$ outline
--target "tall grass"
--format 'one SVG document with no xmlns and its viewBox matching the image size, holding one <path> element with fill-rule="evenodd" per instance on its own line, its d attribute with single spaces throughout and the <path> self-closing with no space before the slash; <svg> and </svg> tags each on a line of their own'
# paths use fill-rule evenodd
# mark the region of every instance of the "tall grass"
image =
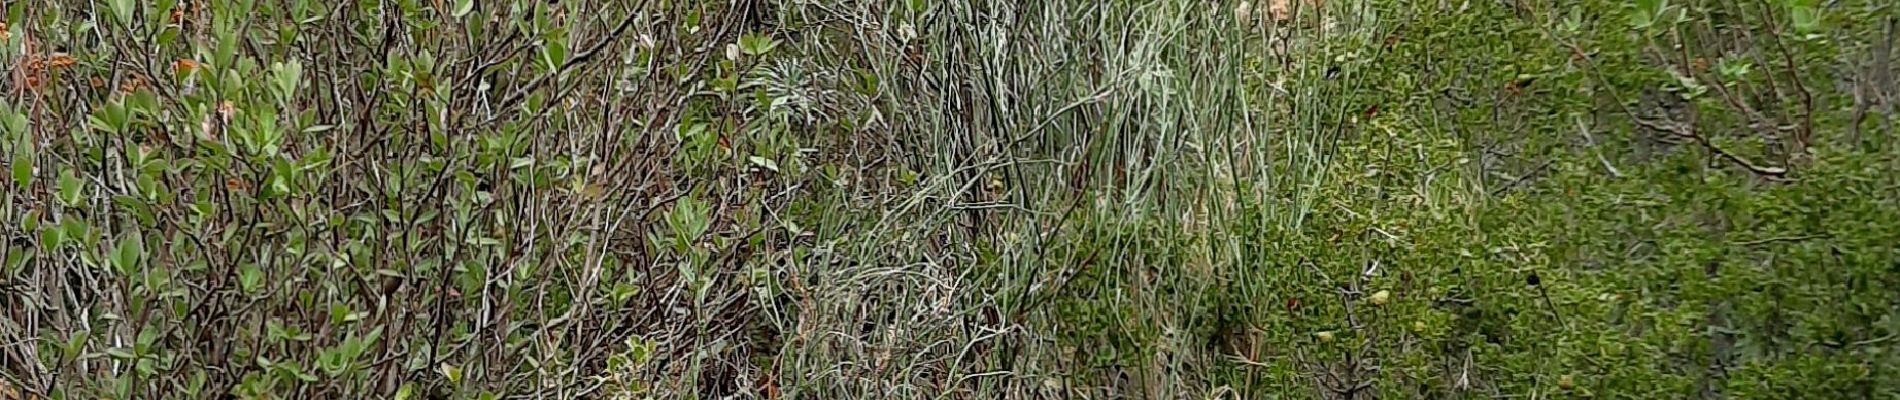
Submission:
<svg viewBox="0 0 1900 400">
<path fill-rule="evenodd" d="M 1184 332 L 1203 323 L 1203 301 L 1187 294 L 1220 291 L 1224 281 L 1249 279 L 1235 223 L 1297 227 L 1320 200 L 1316 190 L 1329 174 L 1328 156 L 1347 125 L 1358 81 L 1331 59 L 1352 52 L 1355 63 L 1376 62 L 1377 56 L 1358 46 L 1383 36 L 1374 12 L 1362 4 L 1340 2 L 1327 9 L 1306 9 L 1292 22 L 1240 17 L 1228 6 L 1190 1 L 1116 2 L 1053 1 L 1028 3 L 954 1 L 937 3 L 848 2 L 817 7 L 784 1 L 775 5 L 812 39 L 795 45 L 801 55 L 876 78 L 880 89 L 863 104 L 890 104 L 870 113 L 889 128 L 895 174 L 917 174 L 910 186 L 894 190 L 865 184 L 842 188 L 832 201 L 847 204 L 863 198 L 896 198 L 875 220 L 844 220 L 812 228 L 841 238 L 820 248 L 855 263 L 814 256 L 790 265 L 790 279 L 807 280 L 808 299 L 785 302 L 765 314 L 800 316 L 776 329 L 793 333 L 778 363 L 787 394 L 822 397 L 948 396 L 991 397 L 1067 396 L 1068 391 L 1108 390 L 1103 395 L 1169 397 L 1203 393 L 1209 388 L 1183 386 L 1218 363 L 1219 355 L 1198 348 Z M 1168 354 L 1119 354 L 1111 357 L 1143 360 L 1094 374 L 1090 351 L 1118 352 L 1132 348 L 1063 336 L 1069 298 L 1098 298 L 1119 304 L 1109 329 L 1168 343 Z"/>
</svg>

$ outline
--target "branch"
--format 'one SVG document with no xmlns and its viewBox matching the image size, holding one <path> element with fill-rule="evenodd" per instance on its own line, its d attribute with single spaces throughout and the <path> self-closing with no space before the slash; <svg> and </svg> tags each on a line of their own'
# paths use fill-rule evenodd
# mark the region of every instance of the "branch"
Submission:
<svg viewBox="0 0 1900 400">
<path fill-rule="evenodd" d="M 1545 161 L 1524 175 L 1516 178 L 1508 182 L 1496 189 L 1492 191 L 1491 195 L 1496 196 L 1501 195 L 1513 189 L 1522 183 L 1532 178 L 1539 176 L 1553 164 L 1555 160 L 1554 158 Z"/>
<path fill-rule="evenodd" d="M 1590 132 L 1590 129 L 1580 116 L 1575 118 L 1579 129 L 1587 144 L 1592 147 L 1592 152 L 1601 164 L 1613 177 L 1622 178 L 1623 174 L 1596 148 L 1597 144 Z"/>
<path fill-rule="evenodd" d="M 1679 137 L 1692 140 L 1719 157 L 1758 175 L 1770 178 L 1784 178 L 1787 172 L 1783 167 L 1761 166 L 1721 148 L 1706 138 L 1677 123 L 1670 121 L 1667 125 L 1632 115 L 1632 121 L 1639 125 L 1650 129 L 1669 133 Z"/>
<path fill-rule="evenodd" d="M 1734 244 L 1742 246 L 1754 246 L 1778 242 L 1792 242 L 1803 241 L 1813 239 L 1831 238 L 1830 234 L 1814 234 L 1812 235 L 1789 236 L 1783 237 L 1773 237 L 1761 239 L 1738 242 Z"/>
<path fill-rule="evenodd" d="M 497 109 L 504 110 L 511 108 L 529 93 L 542 87 L 553 77 L 562 76 L 579 64 L 591 61 L 601 50 L 624 34 L 643 13 L 645 1 L 631 10 L 627 16 L 605 37 L 574 57 L 569 59 L 558 68 L 550 73 L 539 77 L 504 98 Z"/>
</svg>

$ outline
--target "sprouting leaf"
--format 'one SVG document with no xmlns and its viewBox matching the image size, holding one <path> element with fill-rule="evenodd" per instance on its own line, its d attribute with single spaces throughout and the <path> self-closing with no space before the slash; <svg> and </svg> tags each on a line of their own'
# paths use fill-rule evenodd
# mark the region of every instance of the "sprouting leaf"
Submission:
<svg viewBox="0 0 1900 400">
<path fill-rule="evenodd" d="M 1718 70 L 1729 82 L 1734 82 L 1746 77 L 1752 71 L 1752 64 L 1747 61 L 1735 58 L 1722 58 L 1718 63 Z"/>
<path fill-rule="evenodd" d="M 294 59 L 287 63 L 273 63 L 272 67 L 274 78 L 276 82 L 278 93 L 285 99 L 291 98 L 295 90 L 298 86 L 301 80 L 302 68 L 301 62 Z"/>
<path fill-rule="evenodd" d="M 452 383 L 459 383 L 464 375 L 461 367 L 446 363 L 443 363 L 439 365 L 438 369 L 441 374 Z"/>
<path fill-rule="evenodd" d="M 770 52 L 779 44 L 778 40 L 763 35 L 755 34 L 745 34 L 740 39 L 738 45 L 745 55 L 756 56 L 765 54 Z"/>
</svg>

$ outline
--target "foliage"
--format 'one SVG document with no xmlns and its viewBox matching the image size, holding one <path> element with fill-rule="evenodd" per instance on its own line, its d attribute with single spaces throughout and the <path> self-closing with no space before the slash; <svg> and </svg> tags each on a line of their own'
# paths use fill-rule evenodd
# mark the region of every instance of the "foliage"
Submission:
<svg viewBox="0 0 1900 400">
<path fill-rule="evenodd" d="M 1304 1 L 1231 4 L 1201 1 L 503 1 L 113 0 L 107 2 L 3 2 L 0 103 L 4 253 L 0 253 L 0 398 L 1007 398 L 1900 397 L 1894 336 L 1900 333 L 1900 236 L 1900 169 L 1892 122 L 1896 6 L 1874 1 Z"/>
</svg>

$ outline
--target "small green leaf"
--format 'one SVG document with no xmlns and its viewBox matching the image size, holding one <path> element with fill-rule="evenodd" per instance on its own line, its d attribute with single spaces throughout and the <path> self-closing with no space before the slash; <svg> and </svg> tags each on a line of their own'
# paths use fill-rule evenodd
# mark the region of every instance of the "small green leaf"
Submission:
<svg viewBox="0 0 1900 400">
<path fill-rule="evenodd" d="M 414 383 L 404 383 L 398 390 L 394 396 L 394 400 L 408 400 L 414 397 L 415 387 Z"/>
<path fill-rule="evenodd" d="M 248 263 L 240 267 L 239 272 L 239 278 L 240 288 L 247 293 L 255 293 L 260 290 L 263 276 L 262 272 L 257 265 Z"/>
<path fill-rule="evenodd" d="M 74 331 L 63 349 L 62 360 L 71 360 L 77 357 L 84 348 L 89 339 L 89 334 L 84 331 Z"/>
<path fill-rule="evenodd" d="M 1630 21 L 1633 28 L 1640 29 L 1646 29 L 1659 22 L 1668 6 L 1666 0 L 1635 0 L 1634 8 L 1630 16 Z"/>
<path fill-rule="evenodd" d="M 118 347 L 108 349 L 104 351 L 106 355 L 115 359 L 128 360 L 136 358 L 136 355 L 126 348 Z"/>
<path fill-rule="evenodd" d="M 16 113 L 7 103 L 0 102 L 0 132 L 4 132 L 10 134 L 25 132 L 27 121 L 24 114 Z M 26 140 L 23 135 L 19 140 Z"/>
<path fill-rule="evenodd" d="M 748 161 L 754 165 L 761 168 L 775 172 L 779 172 L 779 168 L 776 162 L 770 159 L 758 156 L 748 156 Z"/>
<path fill-rule="evenodd" d="M 1804 5 L 1796 5 L 1790 11 L 1790 15 L 1792 20 L 1792 24 L 1800 33 L 1813 32 L 1819 30 L 1822 18 L 1820 9 L 1816 7 Z"/>
<path fill-rule="evenodd" d="M 62 218 L 60 230 L 61 234 L 64 238 L 73 239 L 83 241 L 91 237 L 90 225 L 84 219 L 73 217 L 68 218 Z"/>
<path fill-rule="evenodd" d="M 238 40 L 234 28 L 227 23 L 221 24 L 214 22 L 213 29 L 216 33 L 216 46 L 211 58 L 214 68 L 224 69 L 232 78 L 236 78 L 235 71 L 230 69 L 237 49 Z"/>
<path fill-rule="evenodd" d="M 140 262 L 143 258 L 144 250 L 142 236 L 134 232 L 121 239 L 113 251 L 110 261 L 121 274 L 128 276 L 135 275 Z"/>
<path fill-rule="evenodd" d="M 1677 83 L 1682 89 L 1677 94 L 1686 100 L 1692 100 L 1707 92 L 1707 87 L 1703 85 L 1694 77 L 1675 71 L 1670 71 L 1672 75 L 1676 78 Z"/>
<path fill-rule="evenodd" d="M 439 372 L 452 383 L 459 383 L 464 375 L 461 367 L 446 363 L 443 363 L 439 365 Z"/>
<path fill-rule="evenodd" d="M 278 91 L 282 98 L 288 100 L 293 96 L 295 90 L 301 82 L 302 66 L 300 62 L 294 59 L 288 63 L 273 63 L 272 68 Z"/>
<path fill-rule="evenodd" d="M 461 19 L 471 12 L 475 4 L 474 0 L 458 0 L 455 8 L 451 15 L 455 18 Z"/>
<path fill-rule="evenodd" d="M 28 188 L 33 183 L 33 164 L 34 158 L 30 143 L 23 143 L 27 141 L 22 140 L 22 145 L 16 146 L 10 161 L 12 177 L 13 181 L 22 189 Z"/>
<path fill-rule="evenodd" d="M 74 174 L 73 170 L 65 169 L 60 172 L 59 185 L 59 200 L 65 205 L 69 207 L 77 207 L 84 195 L 84 182 Z"/>
<path fill-rule="evenodd" d="M 348 305 L 341 303 L 333 303 L 330 308 L 331 324 L 338 324 L 345 322 L 345 318 L 351 313 L 351 311 Z"/>
<path fill-rule="evenodd" d="M 121 24 L 130 24 L 133 12 L 133 8 L 137 3 L 133 0 L 112 0 L 111 7 L 115 18 L 117 18 Z"/>
<path fill-rule="evenodd" d="M 1752 71 L 1752 64 L 1746 61 L 1735 58 L 1723 58 L 1718 63 L 1718 71 L 1730 82 L 1738 81 L 1747 76 Z"/>
<path fill-rule="evenodd" d="M 567 61 L 567 52 L 565 40 L 556 39 L 549 41 L 543 50 L 543 61 L 546 65 L 549 71 L 558 71 Z"/>
<path fill-rule="evenodd" d="M 40 231 L 40 244 L 49 248 L 57 248 L 63 244 L 63 229 L 59 229 L 50 226 Z"/>
<path fill-rule="evenodd" d="M 763 35 L 753 34 L 746 34 L 741 37 L 739 41 L 739 46 L 746 55 L 756 56 L 768 53 L 774 49 L 779 43 L 777 40 Z"/>
</svg>

